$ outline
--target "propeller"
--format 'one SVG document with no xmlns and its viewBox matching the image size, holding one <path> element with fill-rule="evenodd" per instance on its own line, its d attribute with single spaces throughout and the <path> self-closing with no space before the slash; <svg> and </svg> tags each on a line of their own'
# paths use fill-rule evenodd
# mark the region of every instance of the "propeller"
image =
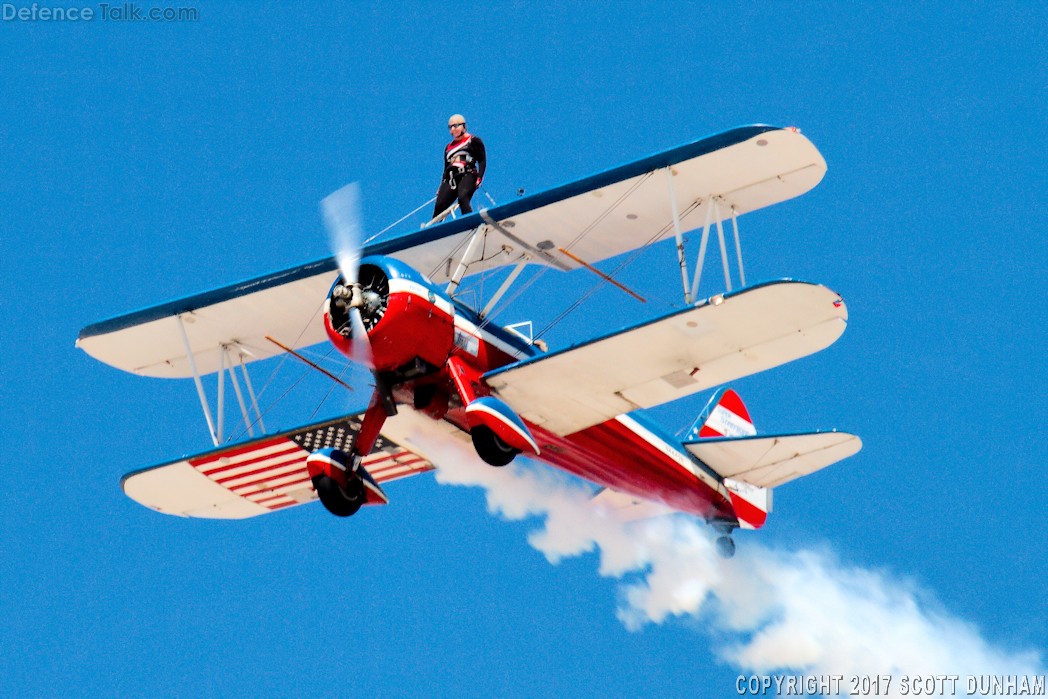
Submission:
<svg viewBox="0 0 1048 699">
<path fill-rule="evenodd" d="M 322 200 L 321 208 L 330 243 L 340 271 L 343 283 L 341 288 L 336 288 L 333 294 L 346 300 L 349 311 L 352 347 L 352 360 L 374 371 L 373 353 L 360 310 L 368 301 L 359 283 L 360 250 L 361 241 L 360 189 L 358 183 L 351 183 L 334 192 Z"/>
<path fill-rule="evenodd" d="M 351 335 L 351 360 L 369 369 L 374 381 L 373 401 L 381 405 L 386 416 L 395 415 L 397 411 L 391 391 L 376 371 L 373 352 L 361 309 L 367 310 L 373 322 L 382 305 L 382 297 L 372 289 L 362 289 L 359 277 L 362 230 L 360 207 L 360 189 L 358 183 L 350 183 L 321 200 L 321 209 L 329 237 L 329 242 L 337 261 L 343 282 L 332 291 L 332 296 L 345 302 L 349 315 Z M 364 421 L 369 421 L 366 414 Z"/>
</svg>

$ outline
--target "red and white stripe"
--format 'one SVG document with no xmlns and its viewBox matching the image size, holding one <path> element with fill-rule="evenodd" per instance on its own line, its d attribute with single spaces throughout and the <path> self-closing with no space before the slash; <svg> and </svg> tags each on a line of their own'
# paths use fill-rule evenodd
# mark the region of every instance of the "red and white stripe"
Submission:
<svg viewBox="0 0 1048 699">
<path fill-rule="evenodd" d="M 710 412 L 699 432 L 699 438 L 720 437 L 737 437 L 752 436 L 756 434 L 756 429 L 742 400 L 734 390 L 728 389 L 721 397 L 717 404 Z"/>
<path fill-rule="evenodd" d="M 209 479 L 241 497 L 273 511 L 314 499 L 306 464 L 310 452 L 286 437 L 277 437 L 272 439 L 233 449 L 227 452 L 189 459 L 190 464 Z M 426 460 L 405 449 L 397 447 L 394 452 L 378 451 L 363 458 L 363 466 L 379 484 L 430 470 L 434 467 Z"/>
</svg>

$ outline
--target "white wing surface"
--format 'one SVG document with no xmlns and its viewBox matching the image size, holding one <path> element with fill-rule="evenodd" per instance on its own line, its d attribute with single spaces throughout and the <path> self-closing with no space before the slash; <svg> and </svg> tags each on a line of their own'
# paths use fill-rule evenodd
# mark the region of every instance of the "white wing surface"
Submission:
<svg viewBox="0 0 1048 699">
<path fill-rule="evenodd" d="M 325 260 L 158 306 L 83 328 L 75 345 L 102 362 L 137 375 L 167 378 L 184 378 L 193 376 L 186 347 L 187 340 L 199 373 L 203 375 L 218 371 L 228 348 L 227 360 L 250 362 L 284 353 L 282 349 L 264 338 L 268 335 L 293 348 L 306 347 L 326 340 L 322 314 L 323 302 L 337 274 L 334 260 Z"/>
<path fill-rule="evenodd" d="M 306 470 L 306 459 L 312 451 L 322 447 L 347 448 L 360 426 L 358 417 L 348 417 L 303 427 L 293 431 L 268 436 L 128 474 L 121 480 L 125 493 L 140 504 L 165 514 L 212 519 L 239 519 L 261 515 L 318 499 Z M 385 437 L 380 437 L 373 450 L 363 461 L 363 466 L 379 484 L 432 470 L 434 466 L 420 455 Z"/>
<path fill-rule="evenodd" d="M 824 286 L 781 280 L 716 297 L 702 304 L 567 350 L 531 358 L 484 375 L 485 380 L 522 418 L 564 436 L 630 411 L 660 404 L 798 359 L 829 346 L 845 331 L 848 311 L 839 295 Z"/>
<path fill-rule="evenodd" d="M 738 216 L 799 196 L 819 184 L 826 171 L 826 162 L 812 143 L 797 130 L 768 126 L 747 126 L 732 130 L 641 159 L 541 193 L 478 212 L 406 238 L 412 244 L 390 252 L 439 283 L 447 281 L 465 251 L 468 238 L 478 229 L 484 242 L 474 248 L 469 260 L 468 274 L 525 260 L 567 270 L 579 267 L 578 258 L 591 264 L 674 235 L 671 188 L 684 231 L 704 226 L 712 202 L 716 202 L 721 220 L 730 218 L 733 210 Z"/>
<path fill-rule="evenodd" d="M 684 231 L 702 226 L 715 201 L 722 218 L 740 215 L 795 197 L 816 186 L 826 171 L 825 161 L 811 142 L 796 130 L 767 126 L 745 126 L 692 142 L 570 183 L 425 229 L 366 245 L 361 255 L 390 255 L 408 263 L 437 283 L 445 282 L 468 251 L 466 276 L 507 264 L 532 262 L 566 270 L 580 267 L 579 260 L 591 264 L 673 235 L 671 190 Z M 245 363 L 282 353 L 282 349 L 264 338 L 268 335 L 295 349 L 325 341 L 321 312 L 323 300 L 336 275 L 336 261 L 329 258 L 93 324 L 81 331 L 76 345 L 96 359 L 137 375 L 171 378 L 192 377 L 191 357 L 202 376 L 219 370 L 226 356 Z M 478 235 L 476 245 L 466 244 Z"/>
</svg>

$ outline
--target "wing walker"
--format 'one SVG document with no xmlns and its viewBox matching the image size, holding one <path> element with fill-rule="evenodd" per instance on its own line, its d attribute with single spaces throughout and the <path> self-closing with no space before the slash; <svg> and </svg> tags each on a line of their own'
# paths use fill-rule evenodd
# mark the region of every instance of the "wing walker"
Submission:
<svg viewBox="0 0 1048 699">
<path fill-rule="evenodd" d="M 418 230 L 361 242 L 358 190 L 352 184 L 323 200 L 321 208 L 337 252 L 330 257 L 90 325 L 81 331 L 76 345 L 100 361 L 141 376 L 193 380 L 214 447 L 210 451 L 128 474 L 121 483 L 127 496 L 156 511 L 188 517 L 241 519 L 319 500 L 329 512 L 346 518 L 364 506 L 388 503 L 384 485 L 391 481 L 439 468 L 442 442 L 469 444 L 484 462 L 498 468 L 523 455 L 599 485 L 593 504 L 630 519 L 677 511 L 701 517 L 721 533 L 716 545 L 725 557 L 734 554 L 734 530 L 762 527 L 772 506 L 772 489 L 853 455 L 861 449 L 860 438 L 840 431 L 759 434 L 740 396 L 726 384 L 825 349 L 841 336 L 848 321 L 843 298 L 824 286 L 785 279 L 746 286 L 738 228 L 739 216 L 804 194 L 820 182 L 827 168 L 821 153 L 797 129 L 755 125 L 732 129 L 538 193 L 454 218 L 446 212 Z M 672 312 L 562 348 L 548 348 L 523 325 L 502 327 L 493 319 L 528 265 L 598 277 L 638 296 L 596 265 L 620 254 L 628 261 L 660 241 L 679 267 L 684 304 Z M 370 401 L 365 412 L 268 434 L 248 367 L 271 357 L 295 355 L 343 386 L 343 380 L 307 357 L 307 347 L 330 342 L 350 362 L 370 369 Z M 675 436 L 646 416 L 642 410 L 712 389 L 713 395 L 690 429 Z M 725 288 L 703 297 L 699 285 L 712 232 L 716 231 Z M 459 289 L 464 280 L 497 269 L 503 283 L 487 298 L 468 305 Z M 702 230 L 697 259 L 689 271 L 685 232 Z M 247 439 L 233 442 L 226 427 L 226 412 L 237 412 Z M 212 375 L 217 402 L 213 411 L 203 379 Z M 735 255 L 730 255 L 725 233 L 729 223 Z M 741 286 L 733 289 L 733 266 Z"/>
</svg>

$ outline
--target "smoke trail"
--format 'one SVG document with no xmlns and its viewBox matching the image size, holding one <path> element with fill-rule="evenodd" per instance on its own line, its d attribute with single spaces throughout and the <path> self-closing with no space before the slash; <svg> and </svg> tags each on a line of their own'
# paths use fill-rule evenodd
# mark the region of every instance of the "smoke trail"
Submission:
<svg viewBox="0 0 1048 699">
<path fill-rule="evenodd" d="M 960 674 L 1034 675 L 1046 672 L 1037 652 L 1009 653 L 987 643 L 974 626 L 949 615 L 913 584 L 884 573 L 841 564 L 829 551 L 777 551 L 748 540 L 734 560 L 724 561 L 717 556 L 709 528 L 682 515 L 629 523 L 592 506 L 588 488 L 546 467 L 512 466 L 498 469 L 482 464 L 468 444 L 448 445 L 447 434 L 437 441 L 414 431 L 411 439 L 440 466 L 436 476 L 440 483 L 483 487 L 490 512 L 511 520 L 544 517 L 542 525 L 528 536 L 528 541 L 552 563 L 593 551 L 599 556 L 599 574 L 623 580 L 617 616 L 631 631 L 676 616 L 701 615 L 726 639 L 717 652 L 722 659 L 743 670 L 758 673 L 786 671 L 810 674 Z"/>
</svg>

